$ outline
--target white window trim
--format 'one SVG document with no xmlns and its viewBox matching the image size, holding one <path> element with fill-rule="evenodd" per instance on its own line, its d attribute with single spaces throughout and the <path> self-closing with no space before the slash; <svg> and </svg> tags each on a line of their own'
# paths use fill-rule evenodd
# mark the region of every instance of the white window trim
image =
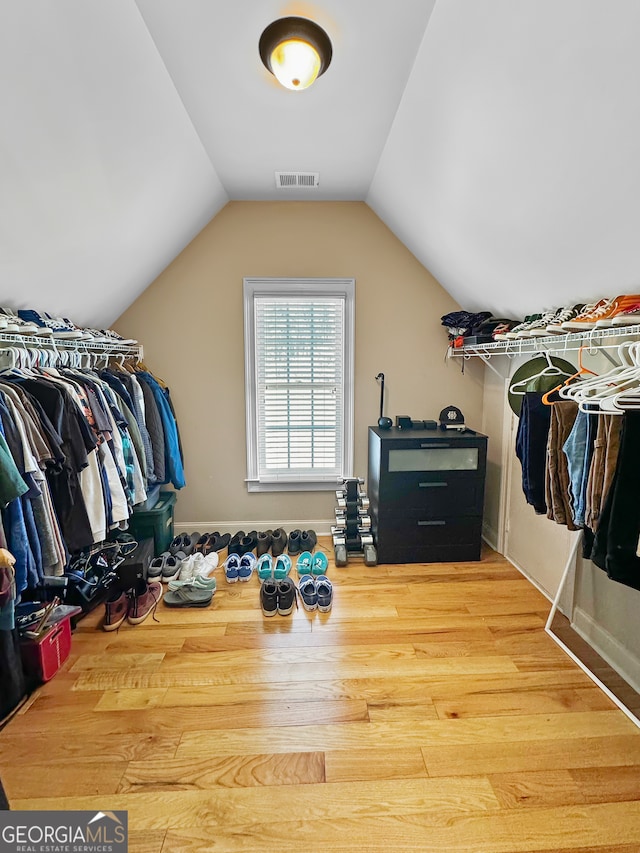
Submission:
<svg viewBox="0 0 640 853">
<path fill-rule="evenodd" d="M 252 492 L 283 491 L 309 491 L 332 490 L 336 489 L 336 478 L 312 478 L 296 479 L 294 475 L 288 474 L 286 479 L 260 480 L 258 476 L 257 420 L 256 402 L 256 364 L 254 295 L 271 296 L 295 295 L 323 296 L 339 294 L 345 296 L 344 372 L 343 477 L 351 477 L 353 472 L 355 333 L 355 278 L 258 278 L 244 277 L 243 282 L 245 362 L 246 437 L 247 453 L 247 491 Z"/>
</svg>

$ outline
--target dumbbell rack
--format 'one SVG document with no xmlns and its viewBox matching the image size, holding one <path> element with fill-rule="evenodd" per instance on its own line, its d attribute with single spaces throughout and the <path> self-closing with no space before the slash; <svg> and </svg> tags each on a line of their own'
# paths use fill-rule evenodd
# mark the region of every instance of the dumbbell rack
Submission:
<svg viewBox="0 0 640 853">
<path fill-rule="evenodd" d="M 368 513 L 369 505 L 369 499 L 366 493 L 359 487 L 365 483 L 362 478 L 345 478 L 343 482 L 344 487 L 336 491 L 337 505 L 335 509 L 336 524 L 331 527 L 335 556 L 335 565 L 339 567 L 346 567 L 349 554 L 359 554 L 363 556 L 365 565 L 372 566 L 377 564 L 377 555 L 371 530 L 371 519 Z"/>
</svg>

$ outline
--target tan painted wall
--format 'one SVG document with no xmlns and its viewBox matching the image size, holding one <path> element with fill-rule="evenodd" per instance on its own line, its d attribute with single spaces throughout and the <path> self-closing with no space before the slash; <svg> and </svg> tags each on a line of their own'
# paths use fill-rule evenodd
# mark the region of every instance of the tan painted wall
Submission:
<svg viewBox="0 0 640 853">
<path fill-rule="evenodd" d="M 266 527 L 281 523 L 332 518 L 336 499 L 332 492 L 248 494 L 245 485 L 246 468 L 242 277 L 247 276 L 355 277 L 356 286 L 355 475 L 367 476 L 367 426 L 378 421 L 379 386 L 374 377 L 380 371 L 386 372 L 387 414 L 435 418 L 446 404 L 460 405 L 469 424 L 479 429 L 482 421 L 482 365 L 466 365 L 462 376 L 459 363 L 445 364 L 446 336 L 439 317 L 459 306 L 365 203 L 353 202 L 233 202 L 228 204 L 121 317 L 115 328 L 144 344 L 146 364 L 169 384 L 179 420 L 186 459 L 187 487 L 180 493 L 176 511 L 176 521 Z"/>
</svg>

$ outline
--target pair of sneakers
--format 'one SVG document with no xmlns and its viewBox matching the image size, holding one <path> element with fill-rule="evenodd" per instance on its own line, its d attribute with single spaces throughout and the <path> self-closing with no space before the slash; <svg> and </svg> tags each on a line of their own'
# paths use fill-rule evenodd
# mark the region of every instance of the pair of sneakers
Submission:
<svg viewBox="0 0 640 853">
<path fill-rule="evenodd" d="M 277 614 L 286 616 L 291 614 L 295 605 L 297 608 L 297 590 L 293 580 L 289 577 L 277 580 L 274 577 L 264 580 L 260 588 L 260 596 L 261 608 L 264 616 L 271 617 Z"/>
<path fill-rule="evenodd" d="M 314 576 L 319 576 L 326 575 L 328 568 L 328 561 L 327 557 L 323 552 L 319 551 L 312 553 L 308 551 L 303 551 L 299 556 L 296 562 L 296 567 L 299 577 L 310 574 Z"/>
<path fill-rule="evenodd" d="M 313 551 L 317 543 L 317 536 L 314 530 L 307 530 L 303 531 L 299 529 L 293 529 L 289 535 L 288 540 L 288 546 L 287 550 L 289 555 L 296 555 L 306 551 Z"/>
<path fill-rule="evenodd" d="M 166 583 L 177 578 L 179 574 L 181 566 L 186 556 L 183 552 L 177 552 L 175 555 L 167 551 L 151 560 L 147 570 L 147 579 L 151 581 L 157 581 Z"/>
<path fill-rule="evenodd" d="M 197 576 L 207 577 L 218 566 L 218 556 L 216 552 L 205 555 L 198 552 L 194 552 L 187 556 L 182 551 L 175 554 L 165 552 L 158 557 L 151 560 L 147 572 L 148 580 L 160 580 L 163 584 L 178 580 L 189 580 Z"/>
<path fill-rule="evenodd" d="M 291 570 L 292 564 L 291 558 L 286 554 L 281 554 L 274 558 L 268 554 L 262 554 L 257 561 L 256 570 L 259 578 L 261 582 L 271 579 L 276 580 L 281 580 L 288 576 Z"/>
<path fill-rule="evenodd" d="M 228 583 L 245 582 L 249 581 L 256 567 L 257 560 L 255 555 L 250 551 L 240 555 L 233 553 L 228 555 L 224 563 L 225 576 Z"/>
<path fill-rule="evenodd" d="M 311 612 L 317 610 L 321 612 L 329 612 L 332 607 L 333 592 L 332 585 L 326 575 L 321 575 L 317 577 L 309 575 L 303 575 L 299 581 L 299 592 L 303 605 L 304 609 Z"/>
<path fill-rule="evenodd" d="M 140 580 L 132 589 L 125 591 L 118 589 L 111 593 L 105 604 L 105 614 L 102 628 L 108 632 L 115 631 L 122 625 L 125 619 L 134 626 L 142 623 L 154 611 L 163 594 L 161 582 Z"/>
</svg>

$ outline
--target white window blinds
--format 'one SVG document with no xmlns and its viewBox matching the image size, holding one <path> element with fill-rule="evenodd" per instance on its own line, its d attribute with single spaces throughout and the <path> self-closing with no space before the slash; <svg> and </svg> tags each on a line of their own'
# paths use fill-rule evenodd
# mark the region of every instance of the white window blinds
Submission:
<svg viewBox="0 0 640 853">
<path fill-rule="evenodd" d="M 251 300 L 253 319 L 253 423 L 248 418 L 248 428 L 254 432 L 255 442 L 248 441 L 249 457 L 249 480 L 261 483 L 327 483 L 334 487 L 338 478 L 348 475 L 351 463 L 352 381 L 352 345 L 351 336 L 352 306 L 345 288 L 310 286 L 310 280 L 303 280 L 308 286 L 301 289 L 302 282 L 281 282 L 280 293 L 276 282 L 271 284 L 271 292 L 254 291 Z"/>
</svg>

